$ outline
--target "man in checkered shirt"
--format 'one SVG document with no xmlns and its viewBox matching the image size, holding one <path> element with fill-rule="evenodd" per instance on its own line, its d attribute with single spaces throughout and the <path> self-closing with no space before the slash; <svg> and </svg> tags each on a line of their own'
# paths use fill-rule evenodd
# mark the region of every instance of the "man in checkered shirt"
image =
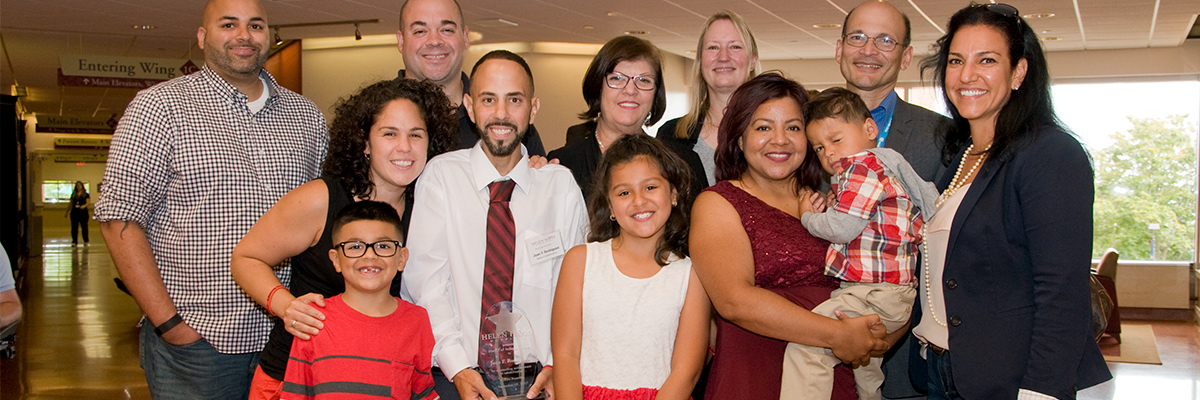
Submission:
<svg viewBox="0 0 1200 400">
<path fill-rule="evenodd" d="M 140 339 L 141 363 L 154 399 L 246 399 L 252 374 L 269 332 L 268 315 L 239 290 L 230 275 L 229 262 L 233 248 L 254 222 L 286 192 L 318 176 L 328 137 L 324 117 L 311 101 L 278 85 L 263 67 L 269 53 L 266 15 L 257 0 L 209 0 L 197 36 L 206 64 L 200 71 L 143 90 L 130 103 L 114 134 L 95 214 L 121 277 L 145 314 Z M 288 284 L 289 272 L 286 266 L 275 271 L 281 282 Z"/>
</svg>

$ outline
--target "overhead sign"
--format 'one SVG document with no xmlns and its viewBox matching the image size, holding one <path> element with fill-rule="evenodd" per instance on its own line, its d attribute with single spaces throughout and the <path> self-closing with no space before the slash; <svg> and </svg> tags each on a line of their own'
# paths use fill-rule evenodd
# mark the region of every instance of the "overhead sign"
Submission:
<svg viewBox="0 0 1200 400">
<path fill-rule="evenodd" d="M 103 134 L 112 134 L 117 124 L 117 120 L 116 116 L 106 117 L 60 116 L 38 114 L 36 118 L 37 120 L 35 131 L 46 133 L 80 133 Z"/>
<path fill-rule="evenodd" d="M 53 162 L 62 163 L 107 163 L 107 155 L 103 154 L 56 154 L 52 156 Z"/>
<path fill-rule="evenodd" d="M 199 67 L 190 60 L 154 58 L 120 57 L 96 55 L 79 55 L 61 54 L 60 57 L 59 86 L 86 86 L 142 89 L 173 78 L 198 71 Z"/>
</svg>

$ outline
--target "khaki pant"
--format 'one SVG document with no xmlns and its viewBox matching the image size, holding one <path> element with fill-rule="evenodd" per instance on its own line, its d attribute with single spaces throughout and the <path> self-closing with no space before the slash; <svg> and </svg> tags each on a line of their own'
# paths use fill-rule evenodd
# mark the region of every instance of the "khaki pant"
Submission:
<svg viewBox="0 0 1200 400">
<path fill-rule="evenodd" d="M 813 309 L 813 313 L 835 318 L 835 311 L 841 311 L 850 317 L 877 314 L 890 334 L 905 325 L 910 317 L 916 294 L 915 287 L 885 283 L 867 283 L 843 282 L 840 288 L 832 292 L 831 298 Z M 828 400 L 831 396 L 833 381 L 833 368 L 842 362 L 828 349 L 789 343 L 786 349 L 782 372 L 781 400 L 812 399 Z M 859 399 L 881 400 L 880 390 L 884 377 L 881 367 L 882 358 L 873 357 L 868 365 L 861 366 L 853 370 Z"/>
</svg>

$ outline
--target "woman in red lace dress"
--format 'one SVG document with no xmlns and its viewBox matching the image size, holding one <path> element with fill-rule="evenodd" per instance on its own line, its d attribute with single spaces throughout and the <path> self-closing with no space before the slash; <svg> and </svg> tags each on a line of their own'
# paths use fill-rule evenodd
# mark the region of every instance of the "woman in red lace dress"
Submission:
<svg viewBox="0 0 1200 400">
<path fill-rule="evenodd" d="M 877 315 L 837 320 L 810 313 L 810 309 L 827 298 L 838 282 L 824 274 L 824 257 L 828 242 L 811 236 L 800 223 L 797 203 L 820 187 L 821 168 L 805 137 L 802 107 L 808 98 L 802 85 L 770 72 L 746 82 L 731 97 L 719 131 L 719 146 L 716 157 L 716 173 L 719 183 L 700 194 L 693 207 L 690 245 L 694 268 L 718 311 L 716 345 L 706 392 L 708 399 L 778 399 L 783 355 L 787 342 L 829 348 L 845 362 L 863 361 L 871 351 L 886 348 Z M 847 367 L 837 368 L 833 399 L 856 399 L 852 375 Z"/>
</svg>

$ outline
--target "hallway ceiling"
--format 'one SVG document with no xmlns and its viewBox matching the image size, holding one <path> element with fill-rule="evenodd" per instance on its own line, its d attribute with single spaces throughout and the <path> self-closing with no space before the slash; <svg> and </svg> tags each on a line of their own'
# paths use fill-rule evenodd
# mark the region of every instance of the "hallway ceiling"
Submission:
<svg viewBox="0 0 1200 400">
<path fill-rule="evenodd" d="M 195 35 L 204 1 L 200 0 L 6 0 L 0 3 L 0 36 L 4 59 L 0 61 L 0 88 L 7 94 L 14 83 L 28 88 L 28 96 L 21 101 L 28 113 L 97 116 L 120 114 L 137 90 L 57 86 L 58 54 L 84 54 L 202 60 Z M 628 31 L 637 31 L 666 51 L 692 58 L 700 26 L 709 15 L 726 8 L 739 13 L 753 28 L 763 60 L 832 58 L 845 13 L 861 0 L 621 0 L 597 1 L 565 0 L 460 0 L 469 28 L 483 36 L 473 43 L 550 41 L 599 44 Z M 1200 0 L 1018 0 L 1010 2 L 1024 14 L 1054 14 L 1047 18 L 1026 18 L 1045 40 L 1046 49 L 1058 51 L 1180 46 L 1200 15 Z M 380 23 L 360 25 L 362 35 L 395 34 L 401 0 L 262 0 L 272 25 L 346 20 L 379 19 Z M 958 0 L 898 0 L 893 3 L 911 18 L 913 43 L 918 55 L 926 54 L 951 14 L 969 2 Z M 279 33 L 285 40 L 353 35 L 352 25 L 285 28 Z M 138 30 L 134 25 L 154 25 L 156 29 Z"/>
</svg>

